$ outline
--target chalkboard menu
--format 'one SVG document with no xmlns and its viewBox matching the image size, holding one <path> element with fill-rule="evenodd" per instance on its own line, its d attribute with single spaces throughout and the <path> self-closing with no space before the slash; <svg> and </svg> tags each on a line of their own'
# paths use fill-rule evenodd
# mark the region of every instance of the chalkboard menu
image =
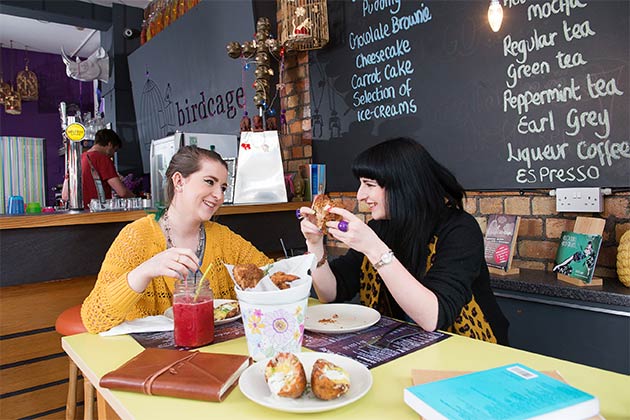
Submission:
<svg viewBox="0 0 630 420">
<path fill-rule="evenodd" d="M 314 163 L 327 164 L 329 191 L 354 191 L 358 185 L 350 170 L 351 161 L 360 151 L 383 140 L 397 136 L 409 136 L 422 143 L 436 159 L 452 170 L 465 188 L 472 190 L 501 190 L 566 187 L 630 187 L 629 2 L 600 0 L 501 0 L 504 12 L 503 26 L 498 33 L 492 32 L 487 21 L 488 1 L 328 0 L 331 41 L 328 47 L 310 54 L 310 84 Z"/>
</svg>

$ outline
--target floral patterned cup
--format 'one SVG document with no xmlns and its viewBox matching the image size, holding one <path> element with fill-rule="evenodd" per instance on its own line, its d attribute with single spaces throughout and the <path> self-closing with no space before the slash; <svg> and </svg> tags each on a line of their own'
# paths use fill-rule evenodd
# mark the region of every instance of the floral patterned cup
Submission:
<svg viewBox="0 0 630 420">
<path fill-rule="evenodd" d="M 309 277 L 308 281 L 298 287 L 275 292 L 257 292 L 237 291 L 250 356 L 256 361 L 271 357 L 280 352 L 300 352 L 304 333 L 304 324 L 310 290 L 311 282 Z"/>
</svg>

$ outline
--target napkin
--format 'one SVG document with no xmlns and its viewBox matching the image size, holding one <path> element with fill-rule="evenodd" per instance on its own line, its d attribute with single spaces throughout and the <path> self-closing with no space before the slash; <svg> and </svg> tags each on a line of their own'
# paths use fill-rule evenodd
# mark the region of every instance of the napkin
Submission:
<svg viewBox="0 0 630 420">
<path fill-rule="evenodd" d="M 308 283 L 310 288 L 311 279 L 308 271 L 315 268 L 315 258 L 313 254 L 306 254 L 281 260 L 275 262 L 259 268 L 268 273 L 257 283 L 256 288 L 250 288 L 246 290 L 249 292 L 260 292 L 277 291 L 281 290 L 274 284 L 270 278 L 271 275 L 279 271 L 299 276 L 299 278 L 289 283 L 291 289 Z M 225 265 L 233 281 L 237 292 L 243 290 L 234 279 L 233 270 L 234 266 L 226 263 Z"/>
<path fill-rule="evenodd" d="M 129 321 L 126 321 L 114 327 L 107 331 L 101 332 L 99 336 L 113 336 L 133 333 L 152 332 L 172 331 L 174 328 L 174 324 L 173 320 L 163 315 L 159 315 L 155 316 L 150 316 Z"/>
</svg>

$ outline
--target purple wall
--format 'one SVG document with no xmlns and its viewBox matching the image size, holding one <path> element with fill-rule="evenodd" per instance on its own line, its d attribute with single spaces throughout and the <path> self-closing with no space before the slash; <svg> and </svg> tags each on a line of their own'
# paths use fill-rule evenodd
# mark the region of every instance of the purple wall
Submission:
<svg viewBox="0 0 630 420">
<path fill-rule="evenodd" d="M 69 78 L 65 72 L 65 68 L 60 55 L 28 51 L 27 55 L 29 60 L 29 69 L 37 75 L 39 84 L 39 100 L 32 102 L 22 102 L 22 115 L 12 115 L 4 113 L 4 108 L 0 106 L 0 136 L 11 136 L 41 137 L 46 139 L 46 177 L 47 205 L 54 205 L 54 194 L 51 190 L 54 186 L 63 182 L 64 168 L 64 157 L 58 155 L 58 150 L 62 145 L 62 138 L 59 114 L 57 109 L 59 102 L 64 101 L 69 105 L 73 103 L 80 107 L 82 113 L 93 112 L 92 82 L 82 82 Z M 22 50 L 2 48 L 2 72 L 5 81 L 10 83 L 14 82 L 18 72 L 24 69 L 26 51 Z"/>
</svg>

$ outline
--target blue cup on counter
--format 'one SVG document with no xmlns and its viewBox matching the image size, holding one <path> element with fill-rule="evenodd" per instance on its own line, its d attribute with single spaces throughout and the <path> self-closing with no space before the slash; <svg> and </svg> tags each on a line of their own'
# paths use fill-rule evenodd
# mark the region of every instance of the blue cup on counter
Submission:
<svg viewBox="0 0 630 420">
<path fill-rule="evenodd" d="M 23 197 L 18 195 L 14 195 L 9 197 L 7 207 L 7 214 L 14 215 L 21 214 L 25 213 L 24 201 Z"/>
</svg>

